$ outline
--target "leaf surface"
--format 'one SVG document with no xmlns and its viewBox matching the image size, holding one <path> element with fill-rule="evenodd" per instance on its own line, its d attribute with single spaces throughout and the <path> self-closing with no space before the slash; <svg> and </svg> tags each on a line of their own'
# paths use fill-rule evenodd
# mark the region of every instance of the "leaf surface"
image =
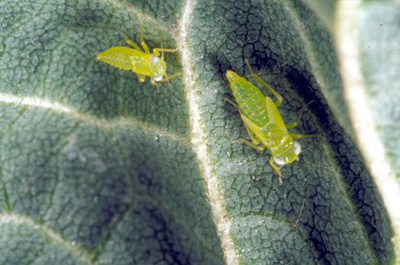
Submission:
<svg viewBox="0 0 400 265">
<path fill-rule="evenodd" d="M 392 228 L 380 195 L 354 140 L 356 138 L 346 104 L 332 35 L 306 5 L 296 1 L 153 1 L 60 1 L 1 1 L 0 6 L 0 94 L 1 178 L 2 195 L 0 199 L 0 264 L 348 264 L 389 264 L 393 259 Z M 268 163 L 270 151 L 258 151 L 244 144 L 230 144 L 232 140 L 249 137 L 237 110 L 223 99 L 233 97 L 224 73 L 232 70 L 257 85 L 266 96 L 274 97 L 250 76 L 245 64 L 246 57 L 256 73 L 284 97 L 283 104 L 278 108 L 285 122 L 293 122 L 302 106 L 313 100 L 299 125 L 289 131 L 302 134 L 318 134 L 323 137 L 299 139 L 304 151 L 299 161 L 282 167 L 283 185 L 279 185 L 277 175 Z M 160 93 L 148 78 L 141 84 L 134 72 L 117 69 L 95 59 L 98 53 L 114 46 L 127 46 L 121 32 L 140 45 L 140 19 L 144 27 L 144 40 L 150 48 L 179 48 L 178 53 L 165 53 L 168 75 L 179 72 L 181 76 L 160 84 Z"/>
</svg>

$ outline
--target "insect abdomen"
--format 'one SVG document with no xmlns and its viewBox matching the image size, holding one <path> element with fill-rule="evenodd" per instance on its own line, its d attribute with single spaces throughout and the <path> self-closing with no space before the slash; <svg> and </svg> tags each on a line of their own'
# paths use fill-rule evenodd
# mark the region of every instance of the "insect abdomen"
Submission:
<svg viewBox="0 0 400 265">
<path fill-rule="evenodd" d="M 235 73 L 231 71 L 227 71 L 227 76 L 234 96 L 242 112 L 259 127 L 262 127 L 268 124 L 269 120 L 266 106 L 265 102 L 265 98 L 259 89 L 245 79 L 239 76 Z"/>
<path fill-rule="evenodd" d="M 105 62 L 117 68 L 125 70 L 131 70 L 132 68 L 132 63 L 130 57 L 130 53 L 132 53 L 132 49 L 125 47 L 121 46 L 117 46 L 109 49 L 103 52 L 101 52 L 97 55 L 97 59 Z"/>
</svg>

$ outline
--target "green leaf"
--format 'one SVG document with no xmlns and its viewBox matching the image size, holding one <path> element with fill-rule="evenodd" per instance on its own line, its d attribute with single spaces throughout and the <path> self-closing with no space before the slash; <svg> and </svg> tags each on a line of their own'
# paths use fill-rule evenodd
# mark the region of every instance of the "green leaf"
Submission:
<svg viewBox="0 0 400 265">
<path fill-rule="evenodd" d="M 327 26 L 335 16 L 321 23 L 321 15 L 314 15 L 307 6 L 298 1 L 121 1 L 59 1 L 0 1 L 0 117 L 1 156 L 0 237 L 0 264 L 328 264 L 391 264 L 394 260 L 393 229 L 381 196 L 385 190 L 378 191 L 355 141 L 359 137 L 357 128 L 353 131 L 353 109 L 346 107 L 346 91 L 340 77 L 334 39 L 341 40 L 333 32 L 334 26 Z M 319 134 L 323 137 L 299 139 L 304 151 L 299 160 L 282 168 L 283 185 L 279 185 L 277 175 L 269 164 L 270 151 L 261 152 L 241 143 L 231 144 L 232 140 L 249 137 L 237 110 L 223 99 L 233 97 L 224 73 L 233 70 L 259 87 L 265 95 L 272 96 L 250 76 L 244 58 L 249 59 L 254 71 L 283 96 L 284 100 L 279 109 L 285 122 L 292 123 L 303 105 L 313 100 L 299 125 L 290 132 L 305 134 Z M 114 46 L 127 46 L 120 32 L 140 45 L 140 19 L 143 23 L 145 41 L 150 48 L 178 48 L 179 52 L 165 54 L 168 75 L 179 71 L 182 75 L 160 85 L 159 94 L 148 78 L 142 84 L 135 73 L 115 68 L 95 59 L 98 53 Z M 363 70 L 369 74 L 375 70 L 366 64 Z M 362 13 L 361 19 L 367 19 L 370 13 Z M 394 141 L 382 136 L 389 145 Z M 375 87 L 375 79 L 367 82 Z"/>
</svg>

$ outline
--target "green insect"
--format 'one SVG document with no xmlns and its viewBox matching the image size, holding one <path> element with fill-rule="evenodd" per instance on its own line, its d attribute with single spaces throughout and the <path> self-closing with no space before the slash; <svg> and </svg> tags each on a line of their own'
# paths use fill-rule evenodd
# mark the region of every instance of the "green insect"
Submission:
<svg viewBox="0 0 400 265">
<path fill-rule="evenodd" d="M 274 163 L 281 166 L 291 163 L 297 159 L 301 151 L 301 145 L 292 138 L 312 137 L 316 135 L 304 135 L 289 133 L 287 129 L 297 126 L 306 108 L 311 102 L 306 105 L 302 108 L 296 121 L 289 124 L 285 124 L 277 108 L 282 103 L 282 96 L 279 94 L 253 72 L 247 60 L 246 61 L 252 76 L 277 97 L 277 99 L 274 103 L 270 97 L 265 97 L 257 87 L 242 77 L 231 71 L 227 71 L 226 75 L 232 91 L 238 105 L 227 99 L 226 100 L 237 108 L 249 134 L 252 142 L 244 139 L 238 139 L 230 143 L 242 142 L 247 144 L 258 150 L 262 151 L 266 147 L 270 150 L 272 154 L 269 161 L 271 165 L 279 175 L 279 183 L 282 184 L 281 170 Z M 261 146 L 257 145 L 261 142 Z"/>
<path fill-rule="evenodd" d="M 150 76 L 152 84 L 158 87 L 157 82 L 162 82 L 167 81 L 179 75 L 181 73 L 176 73 L 170 76 L 167 76 L 166 69 L 166 64 L 164 61 L 164 52 L 175 52 L 175 49 L 153 48 L 153 55 L 144 41 L 143 32 L 143 26 L 140 20 L 141 38 L 141 45 L 145 51 L 143 52 L 134 42 L 130 40 L 121 32 L 126 42 L 134 48 L 134 49 L 122 46 L 113 47 L 98 54 L 97 59 L 105 62 L 117 68 L 125 70 L 131 70 L 137 74 L 140 82 L 144 82 L 146 76 Z M 162 53 L 161 59 L 159 57 L 161 51 Z"/>
</svg>

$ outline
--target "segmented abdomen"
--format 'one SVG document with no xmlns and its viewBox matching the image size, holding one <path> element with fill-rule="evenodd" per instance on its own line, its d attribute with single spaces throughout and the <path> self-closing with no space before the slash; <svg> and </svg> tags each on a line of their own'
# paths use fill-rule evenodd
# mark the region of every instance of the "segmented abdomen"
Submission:
<svg viewBox="0 0 400 265">
<path fill-rule="evenodd" d="M 258 88 L 245 79 L 241 77 L 237 76 L 236 81 L 230 84 L 234 96 L 242 112 L 253 122 L 258 126 L 262 127 L 268 124 L 269 120 L 266 106 L 265 102 L 265 98 Z"/>
<path fill-rule="evenodd" d="M 130 59 L 130 54 L 132 53 L 132 49 L 126 47 L 120 46 L 116 46 L 118 47 L 113 47 L 103 52 L 101 52 L 97 55 L 97 59 L 105 62 L 117 68 L 125 70 L 131 70 L 132 68 L 132 63 Z"/>
</svg>

